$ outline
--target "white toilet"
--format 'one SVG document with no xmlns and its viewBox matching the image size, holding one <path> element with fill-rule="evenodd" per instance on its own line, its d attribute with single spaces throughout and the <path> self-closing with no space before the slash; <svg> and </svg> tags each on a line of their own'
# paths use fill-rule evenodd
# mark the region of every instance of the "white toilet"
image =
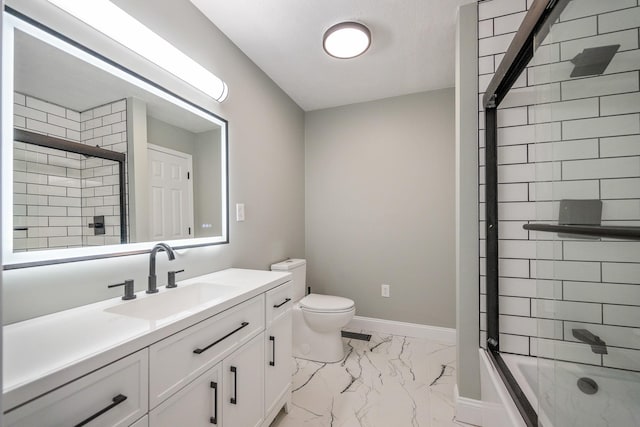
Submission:
<svg viewBox="0 0 640 427">
<path fill-rule="evenodd" d="M 344 352 L 340 329 L 348 324 L 355 314 L 355 304 L 353 300 L 341 297 L 327 295 L 311 294 L 305 296 L 306 290 L 306 261 L 302 259 L 290 259 L 270 266 L 272 271 L 286 271 L 292 273 L 294 302 L 293 311 L 293 356 L 297 358 L 328 363 L 338 362 L 344 358 Z"/>
</svg>

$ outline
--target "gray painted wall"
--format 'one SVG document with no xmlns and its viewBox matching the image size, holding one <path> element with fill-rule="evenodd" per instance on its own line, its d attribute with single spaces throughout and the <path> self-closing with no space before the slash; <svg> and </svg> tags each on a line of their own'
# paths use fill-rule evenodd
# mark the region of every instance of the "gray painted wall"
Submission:
<svg viewBox="0 0 640 427">
<path fill-rule="evenodd" d="M 222 231 L 222 222 L 220 205 L 217 201 L 221 200 L 221 175 L 216 165 L 220 165 L 220 130 L 213 130 L 197 134 L 195 143 L 196 149 L 196 155 L 193 160 L 194 176 L 194 188 L 195 210 L 194 215 L 196 237 L 209 237 L 221 235 Z M 212 228 L 202 228 L 203 223 L 212 224 Z"/>
<path fill-rule="evenodd" d="M 479 348 L 479 245 L 478 172 L 478 130 L 477 123 L 478 99 L 475 95 L 478 87 L 477 72 L 477 5 L 473 3 L 459 7 L 456 37 L 456 301 L 457 357 L 458 367 L 456 371 L 459 396 L 480 400 Z"/>
<path fill-rule="evenodd" d="M 196 153 L 195 142 L 196 144 L 196 134 L 187 130 L 177 127 L 147 115 L 147 143 L 164 147 L 194 156 Z"/>
<path fill-rule="evenodd" d="M 305 136 L 306 154 L 306 251 L 308 262 L 307 279 L 314 292 L 343 296 L 355 300 L 357 315 L 445 327 L 455 327 L 454 171 L 454 88 L 310 112 L 306 114 Z M 382 298 L 380 287 L 383 283 L 391 285 L 391 298 Z"/>
<path fill-rule="evenodd" d="M 149 240 L 149 213 L 147 199 L 147 194 L 149 185 L 147 168 L 148 164 L 146 105 L 142 100 L 131 97 L 127 99 L 127 172 L 129 201 L 128 199 L 129 217 L 129 234 L 132 242 L 142 242 Z"/>
<path fill-rule="evenodd" d="M 230 267 L 267 269 L 271 263 L 290 256 L 304 256 L 304 115 L 302 110 L 216 28 L 187 0 L 156 0 L 152 8 L 146 0 L 115 1 L 118 5 L 228 83 L 231 96 L 221 105 L 207 99 L 168 75 L 144 64 L 107 40 L 92 35 L 43 0 L 26 1 L 12 0 L 9 5 L 96 49 L 107 52 L 109 56 L 147 75 L 171 89 L 205 106 L 229 121 L 230 203 L 233 212 L 235 203 L 241 202 L 246 204 L 246 222 L 230 221 L 230 244 L 181 251 L 171 269 L 185 268 L 183 279 Z M 130 278 L 135 279 L 137 291 L 146 288 L 148 256 L 130 256 L 109 259 L 8 271 L 3 273 L 3 318 L 5 322 L 13 322 L 117 296 L 122 290 L 107 290 L 106 285 Z M 169 266 L 165 258 L 159 256 L 158 277 L 164 277 Z"/>
</svg>

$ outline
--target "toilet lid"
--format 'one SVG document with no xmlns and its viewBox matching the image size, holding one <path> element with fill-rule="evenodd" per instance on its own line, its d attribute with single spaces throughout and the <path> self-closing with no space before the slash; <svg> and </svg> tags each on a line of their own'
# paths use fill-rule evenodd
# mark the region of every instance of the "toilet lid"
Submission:
<svg viewBox="0 0 640 427">
<path fill-rule="evenodd" d="M 347 311 L 352 309 L 355 304 L 353 300 L 346 298 L 335 296 L 315 294 L 309 294 L 300 301 L 300 308 L 306 309 L 314 311 L 325 312 Z"/>
</svg>

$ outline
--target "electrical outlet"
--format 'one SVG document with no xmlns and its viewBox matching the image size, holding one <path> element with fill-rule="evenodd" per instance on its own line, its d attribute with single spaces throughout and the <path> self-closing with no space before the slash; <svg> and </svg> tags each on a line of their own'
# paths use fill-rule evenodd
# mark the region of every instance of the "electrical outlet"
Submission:
<svg viewBox="0 0 640 427">
<path fill-rule="evenodd" d="M 390 297 L 390 285 L 386 284 L 382 284 L 381 287 L 381 296 L 384 297 Z"/>
</svg>

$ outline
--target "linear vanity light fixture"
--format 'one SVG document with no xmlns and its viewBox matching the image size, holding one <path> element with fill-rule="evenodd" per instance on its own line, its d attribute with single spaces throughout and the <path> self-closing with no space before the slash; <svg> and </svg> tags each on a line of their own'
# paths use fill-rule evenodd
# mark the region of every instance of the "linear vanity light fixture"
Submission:
<svg viewBox="0 0 640 427">
<path fill-rule="evenodd" d="M 361 55 L 368 50 L 371 43 L 371 31 L 364 25 L 357 22 L 341 22 L 329 28 L 325 33 L 323 39 L 323 47 L 326 53 L 333 57 L 341 59 L 347 59 L 356 57 Z"/>
<path fill-rule="evenodd" d="M 119 43 L 218 101 L 222 102 L 227 98 L 228 88 L 226 83 L 134 18 L 108 0 L 48 0 L 49 2 L 82 21 Z"/>
</svg>

